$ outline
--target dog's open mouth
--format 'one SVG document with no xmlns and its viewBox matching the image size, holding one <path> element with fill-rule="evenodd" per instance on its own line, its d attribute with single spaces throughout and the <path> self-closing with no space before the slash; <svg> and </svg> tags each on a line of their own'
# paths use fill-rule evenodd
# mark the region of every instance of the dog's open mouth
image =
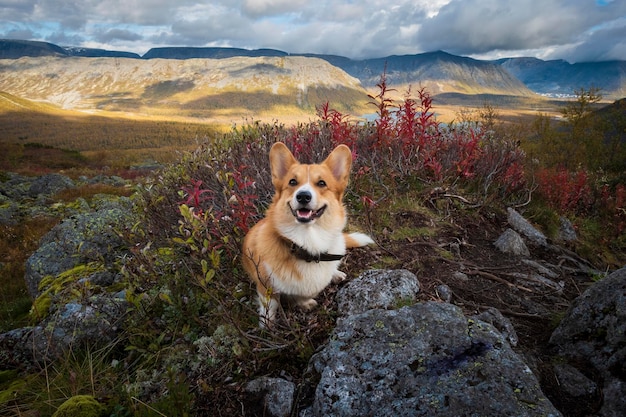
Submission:
<svg viewBox="0 0 626 417">
<path fill-rule="evenodd" d="M 306 223 L 318 218 L 323 214 L 327 206 L 325 205 L 318 210 L 314 210 L 306 208 L 300 208 L 295 210 L 291 210 L 293 214 L 297 221 L 304 223 Z"/>
</svg>

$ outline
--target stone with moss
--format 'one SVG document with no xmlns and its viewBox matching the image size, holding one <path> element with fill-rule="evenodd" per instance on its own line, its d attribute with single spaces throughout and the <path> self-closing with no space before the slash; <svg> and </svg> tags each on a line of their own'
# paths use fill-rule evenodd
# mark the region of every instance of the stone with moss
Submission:
<svg viewBox="0 0 626 417">
<path fill-rule="evenodd" d="M 69 398 L 59 407 L 53 415 L 53 417 L 99 417 L 105 415 L 105 407 L 101 404 L 91 395 L 78 395 Z"/>
<path fill-rule="evenodd" d="M 96 261 L 108 265 L 114 264 L 128 249 L 127 244 L 121 236 L 125 230 L 131 227 L 135 222 L 133 203 L 129 198 L 121 197 L 110 201 L 106 200 L 99 200 L 94 203 L 95 211 L 79 214 L 65 220 L 53 228 L 41 241 L 40 246 L 26 262 L 25 280 L 31 297 L 35 298 L 41 293 L 40 284 L 41 280 L 48 276 L 56 277 L 65 272 L 81 265 L 86 265 Z"/>
</svg>

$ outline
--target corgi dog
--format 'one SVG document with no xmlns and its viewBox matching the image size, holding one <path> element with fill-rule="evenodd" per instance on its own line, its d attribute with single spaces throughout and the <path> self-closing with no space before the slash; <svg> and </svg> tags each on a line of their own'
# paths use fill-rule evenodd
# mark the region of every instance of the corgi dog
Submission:
<svg viewBox="0 0 626 417">
<path fill-rule="evenodd" d="M 275 319 L 281 294 L 287 295 L 306 311 L 313 309 L 318 303 L 313 299 L 331 282 L 341 282 L 347 275 L 337 269 L 348 248 L 359 247 L 374 243 L 370 237 L 362 233 L 343 233 L 347 220 L 342 199 L 347 186 L 352 163 L 352 152 L 346 145 L 338 145 L 321 164 L 300 164 L 284 143 L 278 142 L 272 146 L 269 155 L 271 175 L 275 193 L 264 218 L 251 228 L 244 239 L 242 261 L 245 271 L 256 284 L 259 306 L 260 327 L 269 327 Z"/>
</svg>

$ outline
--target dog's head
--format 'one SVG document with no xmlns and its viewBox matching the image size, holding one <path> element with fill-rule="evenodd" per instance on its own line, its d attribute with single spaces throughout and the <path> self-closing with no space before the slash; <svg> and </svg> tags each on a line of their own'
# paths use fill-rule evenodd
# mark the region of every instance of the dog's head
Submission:
<svg viewBox="0 0 626 417">
<path fill-rule="evenodd" d="M 273 145 L 270 152 L 270 162 L 273 184 L 275 188 L 274 204 L 281 216 L 281 221 L 292 221 L 298 224 L 312 224 L 317 223 L 328 226 L 341 223 L 340 228 L 345 224 L 345 213 L 341 202 L 348 182 L 352 161 L 352 155 L 350 149 L 344 145 L 338 145 L 321 164 L 300 164 L 286 146 L 279 142 Z"/>
</svg>

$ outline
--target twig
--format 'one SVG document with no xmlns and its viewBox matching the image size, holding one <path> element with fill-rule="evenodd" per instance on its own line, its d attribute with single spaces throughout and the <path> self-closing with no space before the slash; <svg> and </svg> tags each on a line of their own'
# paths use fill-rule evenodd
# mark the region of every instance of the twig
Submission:
<svg viewBox="0 0 626 417">
<path fill-rule="evenodd" d="M 533 292 L 531 289 L 518 285 L 512 283 L 500 277 L 495 275 L 488 272 L 477 270 L 467 271 L 467 275 L 478 275 L 506 285 L 510 287 L 517 288 L 521 290 L 529 292 Z"/>
</svg>

